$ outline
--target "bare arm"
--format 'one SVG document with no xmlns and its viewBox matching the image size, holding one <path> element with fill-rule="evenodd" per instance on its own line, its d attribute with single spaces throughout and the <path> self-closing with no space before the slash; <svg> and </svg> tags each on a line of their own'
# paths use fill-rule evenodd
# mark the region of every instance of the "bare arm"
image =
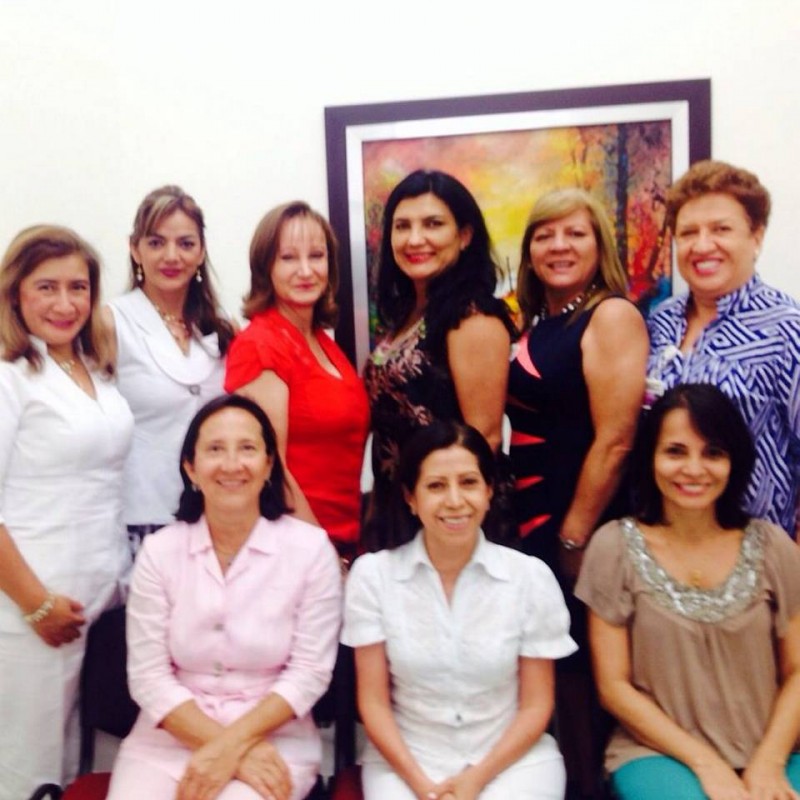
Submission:
<svg viewBox="0 0 800 800">
<path fill-rule="evenodd" d="M 0 523 L 0 589 L 19 607 L 21 615 L 27 615 L 39 609 L 48 597 L 48 589 L 44 586 L 23 557 L 5 526 Z M 46 616 L 32 626 L 34 630 L 49 646 L 56 647 L 80 637 L 80 629 L 85 623 L 85 618 L 82 613 L 83 607 L 79 602 L 63 595 L 55 595 L 53 607 Z"/>
<path fill-rule="evenodd" d="M 554 669 L 552 660 L 521 657 L 519 661 L 519 700 L 518 711 L 498 741 L 481 761 L 441 784 L 437 789 L 444 794 L 450 792 L 456 800 L 474 800 L 487 784 L 526 753 L 543 734 L 552 714 L 554 703 Z"/>
<path fill-rule="evenodd" d="M 288 385 L 272 370 L 262 372 L 259 377 L 238 389 L 237 393 L 247 397 L 256 402 L 268 416 L 276 433 L 278 449 L 285 471 L 286 481 L 290 494 L 287 500 L 294 509 L 293 514 L 298 518 L 318 526 L 320 524 L 313 512 L 301 488 L 289 470 L 286 461 L 286 450 L 288 433 L 289 397 Z"/>
<path fill-rule="evenodd" d="M 499 319 L 481 314 L 475 314 L 462 321 L 459 327 L 449 332 L 447 336 L 448 362 L 461 412 L 466 423 L 474 427 L 483 434 L 495 452 L 500 447 L 502 436 L 502 423 L 506 399 L 510 351 L 510 335 Z"/>
<path fill-rule="evenodd" d="M 635 688 L 631 681 L 630 648 L 628 628 L 612 625 L 590 610 L 589 615 L 589 636 L 596 683 L 601 703 L 641 743 L 682 762 L 695 772 L 710 800 L 751 800 L 743 782 L 715 750 L 706 743 L 692 736 L 673 721 L 655 702 Z"/>
<path fill-rule="evenodd" d="M 649 345 L 645 323 L 637 310 L 625 300 L 613 298 L 602 303 L 596 310 L 582 339 L 583 370 L 589 394 L 590 409 L 595 436 L 582 465 L 572 502 L 564 519 L 560 533 L 561 538 L 583 546 L 594 529 L 600 515 L 610 501 L 618 485 L 623 462 L 632 444 L 644 393 L 646 365 Z"/>
<path fill-rule="evenodd" d="M 177 800 L 191 800 L 196 797 L 214 798 L 235 777 L 242 779 L 266 796 L 267 790 L 278 800 L 287 800 L 291 790 L 290 775 L 285 763 L 275 748 L 264 740 L 264 736 L 295 717 L 291 706 L 277 694 L 269 694 L 250 711 L 225 728 L 202 712 L 194 701 L 188 701 L 170 712 L 161 722 L 161 726 L 189 748 L 195 751 L 179 784 Z"/>
<path fill-rule="evenodd" d="M 424 772 L 411 753 L 403 739 L 395 719 L 391 705 L 389 669 L 383 642 L 355 648 L 355 658 L 357 673 L 357 697 L 360 714 L 369 738 L 399 777 L 405 781 L 417 797 L 423 800 L 435 791 L 435 784 Z"/>
<path fill-rule="evenodd" d="M 778 650 L 782 679 L 782 685 L 774 706 L 766 731 L 743 775 L 744 781 L 757 800 L 796 800 L 800 795 L 792 790 L 786 779 L 785 764 L 796 743 L 800 729 L 800 613 L 791 619 L 785 636 L 778 641 Z"/>
</svg>

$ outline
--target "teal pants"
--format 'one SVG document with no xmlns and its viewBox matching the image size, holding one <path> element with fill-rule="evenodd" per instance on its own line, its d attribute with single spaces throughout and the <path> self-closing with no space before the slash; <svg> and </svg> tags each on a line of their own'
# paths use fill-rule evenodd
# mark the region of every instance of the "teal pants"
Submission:
<svg viewBox="0 0 800 800">
<path fill-rule="evenodd" d="M 679 761 L 667 756 L 648 756 L 630 761 L 614 772 L 610 778 L 614 796 L 620 800 L 708 800 L 692 770 Z M 796 791 L 800 791 L 800 754 L 796 753 L 789 757 L 786 767 L 786 774 L 789 782 Z"/>
</svg>

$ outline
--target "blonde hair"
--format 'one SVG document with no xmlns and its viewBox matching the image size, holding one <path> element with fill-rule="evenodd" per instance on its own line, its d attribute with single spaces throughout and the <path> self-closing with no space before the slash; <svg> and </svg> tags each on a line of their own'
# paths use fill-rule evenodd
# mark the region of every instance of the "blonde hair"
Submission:
<svg viewBox="0 0 800 800">
<path fill-rule="evenodd" d="M 23 230 L 11 241 L 0 266 L 0 344 L 3 360 L 14 361 L 21 357 L 25 358 L 35 371 L 40 371 L 43 364 L 42 356 L 35 347 L 21 314 L 20 305 L 20 283 L 41 264 L 49 259 L 60 258 L 74 254 L 80 256 L 88 268 L 90 287 L 90 316 L 77 336 L 83 354 L 96 368 L 111 376 L 114 371 L 112 352 L 107 331 L 100 319 L 99 309 L 100 289 L 100 260 L 94 249 L 71 229 L 52 225 L 38 225 Z"/>
<path fill-rule="evenodd" d="M 529 216 L 521 246 L 520 266 L 518 271 L 516 293 L 523 316 L 523 329 L 527 328 L 541 308 L 545 300 L 544 286 L 533 270 L 530 254 L 530 243 L 536 228 L 545 223 L 565 216 L 579 209 L 585 209 L 589 214 L 599 253 L 597 272 L 594 281 L 597 288 L 583 305 L 575 311 L 576 316 L 594 306 L 606 297 L 613 294 L 626 295 L 628 288 L 627 275 L 620 262 L 614 233 L 606 212 L 601 202 L 587 191 L 577 188 L 552 190 L 538 199 Z"/>
<path fill-rule="evenodd" d="M 325 290 L 314 306 L 313 325 L 333 327 L 337 321 L 338 311 L 335 298 L 339 280 L 338 243 L 329 221 L 303 201 L 294 201 L 272 208 L 258 223 L 250 244 L 250 261 L 251 281 L 250 290 L 244 298 L 243 314 L 247 320 L 275 305 L 276 299 L 271 274 L 277 257 L 281 234 L 286 223 L 293 219 L 303 219 L 315 222 L 321 227 L 326 241 L 328 268 L 328 278 Z"/>
</svg>

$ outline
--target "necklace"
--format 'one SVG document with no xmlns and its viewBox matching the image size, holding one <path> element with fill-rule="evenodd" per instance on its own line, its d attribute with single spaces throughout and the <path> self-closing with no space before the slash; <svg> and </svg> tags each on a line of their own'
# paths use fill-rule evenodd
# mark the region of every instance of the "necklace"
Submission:
<svg viewBox="0 0 800 800">
<path fill-rule="evenodd" d="M 59 367 L 71 378 L 73 377 L 73 371 L 77 363 L 75 359 L 67 359 L 62 361 L 54 358 L 54 360 Z"/>
<path fill-rule="evenodd" d="M 586 301 L 598 288 L 593 281 L 586 289 L 565 305 L 555 314 L 550 314 L 548 309 L 546 299 L 542 304 L 538 313 L 534 316 L 533 325 L 535 325 L 551 316 L 561 316 L 572 313 L 582 306 Z"/>
<path fill-rule="evenodd" d="M 189 328 L 183 317 L 178 317 L 170 312 L 164 311 L 156 302 L 152 301 L 153 305 L 164 322 L 170 334 L 182 350 L 186 350 L 186 343 L 190 336 Z"/>
</svg>

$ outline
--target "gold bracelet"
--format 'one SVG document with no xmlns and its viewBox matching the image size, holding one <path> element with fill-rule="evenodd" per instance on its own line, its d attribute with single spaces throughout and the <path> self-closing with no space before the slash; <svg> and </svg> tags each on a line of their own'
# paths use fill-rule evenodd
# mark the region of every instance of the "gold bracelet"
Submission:
<svg viewBox="0 0 800 800">
<path fill-rule="evenodd" d="M 35 625 L 44 619 L 50 614 L 54 607 L 56 599 L 56 595 L 52 591 L 48 591 L 45 599 L 39 607 L 34 611 L 23 616 L 23 620 L 30 625 Z"/>
</svg>

